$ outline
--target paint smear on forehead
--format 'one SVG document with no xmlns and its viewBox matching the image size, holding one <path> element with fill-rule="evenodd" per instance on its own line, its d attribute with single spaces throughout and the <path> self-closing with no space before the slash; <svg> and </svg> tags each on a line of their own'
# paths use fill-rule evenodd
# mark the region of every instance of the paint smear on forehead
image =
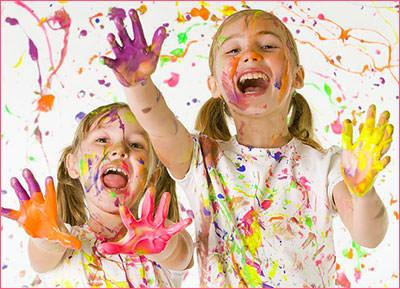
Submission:
<svg viewBox="0 0 400 289">
<path fill-rule="evenodd" d="M 131 111 L 130 110 L 126 110 L 122 113 L 120 113 L 121 115 L 122 120 L 126 123 L 129 124 L 136 124 L 138 123 L 135 117 Z"/>
</svg>

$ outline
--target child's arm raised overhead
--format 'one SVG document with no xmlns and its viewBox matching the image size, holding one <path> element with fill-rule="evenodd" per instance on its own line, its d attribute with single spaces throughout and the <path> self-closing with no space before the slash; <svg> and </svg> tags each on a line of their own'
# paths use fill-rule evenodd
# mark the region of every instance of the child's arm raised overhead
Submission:
<svg viewBox="0 0 400 289">
<path fill-rule="evenodd" d="M 36 271 L 41 273 L 49 271 L 57 266 L 61 260 L 67 248 L 79 249 L 81 246 L 81 242 L 70 234 L 66 233 L 66 228 L 58 219 L 57 215 L 56 196 L 53 181 L 51 177 L 46 178 L 46 198 L 44 198 L 39 185 L 30 170 L 24 168 L 23 176 L 27 183 L 29 191 L 31 196 L 30 197 L 17 178 L 11 178 L 11 184 L 20 202 L 20 211 L 10 209 L 2 208 L 1 215 L 17 221 L 24 229 L 31 238 L 28 244 L 28 253 L 32 268 Z"/>
<path fill-rule="evenodd" d="M 375 119 L 376 109 L 373 104 L 368 110 L 366 122 L 360 125 L 360 135 L 353 145 L 352 138 L 353 133 L 351 121 L 347 119 L 344 123 L 342 135 L 343 148 L 342 159 L 342 174 L 345 181 L 336 185 L 333 191 L 334 200 L 339 214 L 344 223 L 350 232 L 352 237 L 359 245 L 372 248 L 377 246 L 383 239 L 387 230 L 388 223 L 386 210 L 384 205 L 373 187 L 374 181 L 377 175 L 390 161 L 390 156 L 382 157 L 389 149 L 392 140 L 393 126 L 388 123 L 390 115 L 387 111 L 383 112 L 376 127 L 375 126 Z"/>
<path fill-rule="evenodd" d="M 147 132 L 154 147 L 160 159 L 172 174 L 175 178 L 183 178 L 189 169 L 193 148 L 193 142 L 189 132 L 186 129 L 177 119 L 174 114 L 168 107 L 161 93 L 151 80 L 151 74 L 155 71 L 158 61 L 162 44 L 167 35 L 164 27 L 159 27 L 154 34 L 151 46 L 147 45 L 139 18 L 136 11 L 133 9 L 129 10 L 129 15 L 132 23 L 134 35 L 134 40 L 130 39 L 123 22 L 125 15 L 125 11 L 121 9 L 113 8 L 110 14 L 110 19 L 114 20 L 122 46 L 117 43 L 113 34 L 108 34 L 108 40 L 116 57 L 114 60 L 106 57 L 102 57 L 103 62 L 112 69 L 120 82 L 124 87 L 125 93 L 127 96 L 129 106 L 141 125 Z"/>
</svg>

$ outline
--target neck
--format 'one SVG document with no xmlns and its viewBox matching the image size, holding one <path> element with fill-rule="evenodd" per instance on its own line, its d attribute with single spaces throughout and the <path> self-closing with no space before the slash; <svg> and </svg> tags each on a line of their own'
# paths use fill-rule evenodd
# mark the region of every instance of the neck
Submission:
<svg viewBox="0 0 400 289">
<path fill-rule="evenodd" d="M 91 230 L 97 235 L 108 239 L 116 238 L 123 228 L 122 220 L 119 214 L 114 214 L 105 212 L 89 202 L 88 201 L 89 216 L 88 224 Z"/>
<path fill-rule="evenodd" d="M 292 138 L 291 133 L 290 135 L 286 121 L 286 115 L 279 112 L 275 113 L 262 116 L 252 116 L 236 114 L 232 114 L 237 132 L 237 140 L 239 144 L 259 148 L 273 148 L 280 147 L 288 143 Z"/>
</svg>

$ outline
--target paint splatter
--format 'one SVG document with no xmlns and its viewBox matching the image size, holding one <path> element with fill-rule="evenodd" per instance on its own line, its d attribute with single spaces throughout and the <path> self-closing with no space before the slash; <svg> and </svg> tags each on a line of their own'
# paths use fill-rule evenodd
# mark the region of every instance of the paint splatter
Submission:
<svg viewBox="0 0 400 289">
<path fill-rule="evenodd" d="M 54 95 L 49 94 L 51 95 L 44 95 L 38 100 L 38 104 L 37 109 L 38 110 L 42 112 L 47 112 L 51 110 L 53 106 L 55 97 L 54 96 Z"/>
<path fill-rule="evenodd" d="M 178 83 L 180 78 L 179 74 L 172 72 L 171 73 L 171 77 L 169 79 L 165 80 L 164 79 L 164 83 L 165 83 L 170 87 L 175 87 Z"/>
</svg>

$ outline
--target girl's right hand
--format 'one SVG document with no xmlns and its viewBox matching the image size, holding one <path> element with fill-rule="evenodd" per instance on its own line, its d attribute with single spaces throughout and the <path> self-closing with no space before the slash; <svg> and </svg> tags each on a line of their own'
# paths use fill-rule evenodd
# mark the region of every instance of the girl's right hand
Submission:
<svg viewBox="0 0 400 289">
<path fill-rule="evenodd" d="M 17 178 L 11 178 L 11 184 L 20 202 L 20 210 L 18 211 L 1 207 L 1 215 L 17 221 L 32 238 L 43 238 L 60 242 L 65 247 L 76 249 L 80 249 L 81 245 L 81 242 L 70 234 L 62 232 L 58 224 L 56 200 L 56 194 L 52 177 L 47 177 L 45 182 L 46 186 L 46 200 L 44 198 L 39 185 L 29 169 L 23 169 L 23 176 L 28 185 L 28 188 L 31 195 L 30 197 Z"/>
<path fill-rule="evenodd" d="M 126 87 L 134 86 L 138 83 L 144 81 L 149 78 L 151 74 L 155 71 L 160 53 L 162 45 L 167 35 L 166 30 L 163 26 L 159 27 L 154 33 L 151 46 L 147 44 L 139 18 L 136 10 L 132 9 L 128 11 L 133 27 L 134 39 L 130 38 L 124 26 L 123 19 L 125 15 L 125 11 L 119 8 L 112 8 L 110 19 L 114 20 L 122 46 L 117 43 L 114 34 L 110 33 L 107 38 L 111 46 L 116 58 L 112 59 L 107 57 L 101 57 L 101 61 L 113 70 L 117 78 L 122 85 Z"/>
</svg>

